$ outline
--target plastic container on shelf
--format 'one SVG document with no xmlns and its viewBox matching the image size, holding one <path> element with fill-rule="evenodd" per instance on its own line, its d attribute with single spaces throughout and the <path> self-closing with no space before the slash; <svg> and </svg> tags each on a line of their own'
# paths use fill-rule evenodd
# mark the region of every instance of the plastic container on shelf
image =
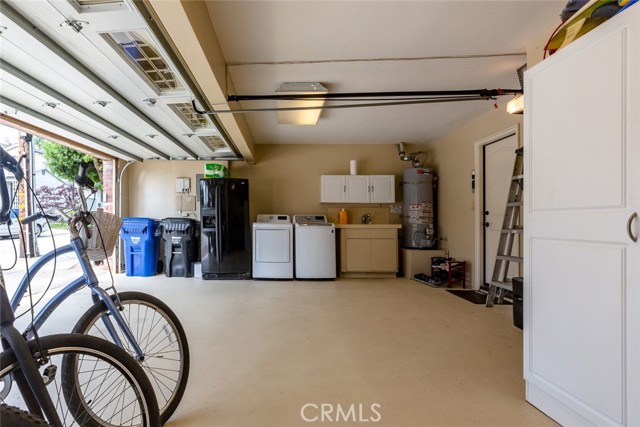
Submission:
<svg viewBox="0 0 640 427">
<path fill-rule="evenodd" d="M 348 222 L 348 214 L 343 207 L 339 213 L 339 223 L 342 224 L 347 224 Z"/>
</svg>

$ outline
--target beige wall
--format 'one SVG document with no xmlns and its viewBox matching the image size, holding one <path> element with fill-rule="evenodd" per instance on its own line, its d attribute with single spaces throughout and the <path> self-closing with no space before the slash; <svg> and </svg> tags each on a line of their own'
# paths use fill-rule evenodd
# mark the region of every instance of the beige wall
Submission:
<svg viewBox="0 0 640 427">
<path fill-rule="evenodd" d="M 460 260 L 467 260 L 469 268 L 468 278 L 473 277 L 473 264 L 475 253 L 475 211 L 474 194 L 471 189 L 471 173 L 474 168 L 474 143 L 522 122 L 522 115 L 508 115 L 503 105 L 499 108 L 491 110 L 452 132 L 436 140 L 429 145 L 432 162 L 439 181 L 438 213 L 439 227 L 439 235 L 447 239 L 441 246 L 450 250 L 450 255 Z"/>
<path fill-rule="evenodd" d="M 398 159 L 396 145 L 293 145 L 261 144 L 256 146 L 257 163 L 252 165 L 242 162 L 228 162 L 231 177 L 250 179 L 250 204 L 252 221 L 258 213 L 276 213 L 289 214 L 312 213 L 327 214 L 330 208 L 345 205 L 320 203 L 320 174 L 349 174 L 349 160 L 358 160 L 358 174 L 394 174 L 396 178 L 396 204 L 402 203 L 401 179 L 403 170 L 411 165 Z M 470 268 L 468 275 L 472 277 L 475 243 L 475 207 L 470 178 L 474 165 L 474 143 L 521 122 L 523 117 L 506 114 L 504 106 L 500 106 L 427 145 L 406 147 L 406 152 L 426 151 L 428 155 L 427 167 L 433 168 L 439 180 L 438 216 L 440 236 L 447 239 L 442 245 L 457 259 L 468 261 Z M 185 176 L 191 177 L 192 195 L 196 190 L 195 175 L 203 172 L 205 161 L 172 161 L 150 160 L 130 166 L 125 175 L 124 187 L 129 189 L 129 194 L 125 196 L 128 207 L 124 216 L 146 216 L 158 218 L 178 215 L 175 205 L 175 178 Z"/>
<path fill-rule="evenodd" d="M 251 165 L 240 162 L 230 162 L 230 176 L 237 178 L 246 178 L 250 179 L 251 209 L 251 219 L 259 213 L 300 214 L 327 214 L 328 208 L 345 205 L 320 203 L 320 175 L 349 175 L 349 160 L 357 160 L 359 175 L 392 174 L 396 175 L 396 203 L 401 203 L 402 199 L 400 184 L 403 170 L 411 165 L 398 159 L 396 144 L 382 145 L 295 145 L 261 144 L 256 146 L 257 164 Z M 426 148 L 415 146 L 407 146 L 408 152 Z M 375 204 L 367 206 L 381 206 Z"/>
<path fill-rule="evenodd" d="M 196 174 L 204 174 L 204 165 L 211 161 L 147 160 L 141 163 L 134 163 L 126 170 L 123 185 L 123 197 L 127 202 L 123 204 L 124 216 L 138 216 L 158 218 L 187 215 L 185 211 L 180 215 L 175 204 L 176 193 L 175 188 L 175 179 L 179 177 L 191 177 L 191 195 L 195 196 L 197 191 Z M 215 162 L 227 166 L 227 162 Z"/>
</svg>

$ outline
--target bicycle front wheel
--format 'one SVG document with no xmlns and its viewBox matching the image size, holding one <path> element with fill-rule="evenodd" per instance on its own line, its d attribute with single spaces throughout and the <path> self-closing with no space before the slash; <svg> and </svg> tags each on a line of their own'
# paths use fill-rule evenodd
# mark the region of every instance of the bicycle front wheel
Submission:
<svg viewBox="0 0 640 427">
<path fill-rule="evenodd" d="M 123 350 L 113 344 L 95 337 L 75 334 L 62 334 L 42 337 L 37 341 L 33 340 L 28 343 L 32 355 L 41 351 L 48 356 L 39 370 L 64 427 L 72 426 L 95 427 L 101 426 L 122 427 L 160 427 L 159 411 L 152 386 L 141 367 Z M 0 354 L 0 380 L 11 379 L 21 369 L 12 350 L 6 350 Z M 7 389 L 11 381 L 3 381 L 2 403 L 26 410 L 27 408 L 17 386 Z"/>
<path fill-rule="evenodd" d="M 51 427 L 48 423 L 41 418 L 21 409 L 1 403 L 0 406 L 0 426 L 9 426 L 32 427 Z"/>
<path fill-rule="evenodd" d="M 176 410 L 184 394 L 188 379 L 190 363 L 188 343 L 183 327 L 174 312 L 163 302 L 157 298 L 141 292 L 121 292 L 117 294 L 122 308 L 119 313 L 125 321 L 144 354 L 144 359 L 141 363 L 150 380 L 155 392 L 160 410 L 161 421 L 164 425 Z M 90 308 L 75 325 L 72 332 L 93 335 L 110 341 L 114 341 L 102 320 L 107 320 L 117 328 L 112 315 L 104 303 L 100 301 Z M 119 338 L 125 348 L 132 356 L 136 357 L 135 351 L 118 328 Z"/>
</svg>

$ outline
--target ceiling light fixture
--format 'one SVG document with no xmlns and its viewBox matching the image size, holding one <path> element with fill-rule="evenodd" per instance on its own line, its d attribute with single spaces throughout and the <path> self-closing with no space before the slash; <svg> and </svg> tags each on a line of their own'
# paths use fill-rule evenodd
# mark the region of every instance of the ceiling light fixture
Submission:
<svg viewBox="0 0 640 427">
<path fill-rule="evenodd" d="M 511 114 L 523 114 L 524 110 L 524 95 L 521 94 L 516 96 L 508 102 L 506 108 L 508 113 Z"/>
<path fill-rule="evenodd" d="M 320 82 L 284 82 L 276 91 L 276 95 L 293 95 L 292 99 L 276 99 L 276 109 L 286 108 L 313 107 L 318 107 L 318 109 L 310 109 L 295 111 L 277 111 L 277 123 L 282 124 L 307 125 L 316 125 L 322 110 L 325 100 L 324 96 L 329 92 Z M 295 99 L 295 95 L 318 95 L 318 99 L 308 98 L 303 100 Z"/>
<path fill-rule="evenodd" d="M 507 103 L 506 109 L 509 114 L 523 114 L 524 110 L 524 73 L 527 68 L 527 64 L 525 63 L 516 70 L 516 71 L 522 92 L 519 94 L 515 94 L 515 97 Z"/>
</svg>

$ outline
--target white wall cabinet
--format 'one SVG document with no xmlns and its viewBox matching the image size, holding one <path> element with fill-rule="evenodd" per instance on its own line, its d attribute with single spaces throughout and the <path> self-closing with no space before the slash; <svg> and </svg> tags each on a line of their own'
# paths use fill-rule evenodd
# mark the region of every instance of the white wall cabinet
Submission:
<svg viewBox="0 0 640 427">
<path fill-rule="evenodd" d="M 321 202 L 334 203 L 346 202 L 346 177 L 342 175 L 321 175 Z"/>
<path fill-rule="evenodd" d="M 395 175 L 321 175 L 321 202 L 326 203 L 395 203 Z"/>
<path fill-rule="evenodd" d="M 631 7 L 564 48 L 525 73 L 524 154 L 525 158 L 524 279 L 524 368 L 527 400 L 565 427 L 640 427 L 640 242 L 636 241 L 640 228 L 640 128 L 640 7 Z"/>
</svg>

